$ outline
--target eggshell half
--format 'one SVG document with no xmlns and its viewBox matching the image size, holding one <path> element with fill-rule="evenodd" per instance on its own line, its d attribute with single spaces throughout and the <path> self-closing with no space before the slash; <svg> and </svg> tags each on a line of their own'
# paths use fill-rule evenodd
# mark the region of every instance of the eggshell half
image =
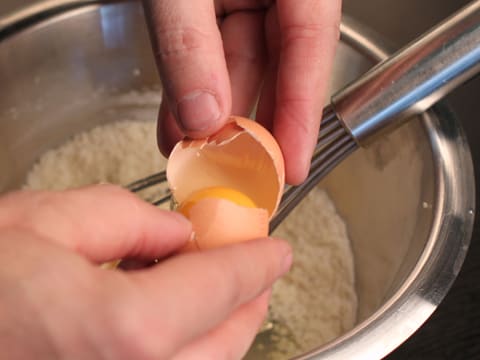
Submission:
<svg viewBox="0 0 480 360">
<path fill-rule="evenodd" d="M 169 158 L 167 166 L 167 178 L 171 190 L 176 201 L 181 203 L 191 194 L 201 189 L 217 186 L 230 188 L 240 191 L 252 199 L 259 208 L 267 210 L 269 220 L 273 216 L 280 202 L 285 183 L 284 162 L 280 147 L 269 131 L 253 120 L 239 117 L 231 117 L 229 122 L 217 133 L 207 138 L 196 140 L 186 139 L 178 143 L 174 148 Z"/>
<path fill-rule="evenodd" d="M 202 250 L 245 241 L 268 236 L 269 226 L 269 218 L 268 213 L 265 209 L 255 208 L 249 208 L 238 205 L 230 201 L 216 198 L 208 198 L 200 201 L 191 208 L 188 216 L 193 225 L 194 237 L 184 250 Z"/>
</svg>

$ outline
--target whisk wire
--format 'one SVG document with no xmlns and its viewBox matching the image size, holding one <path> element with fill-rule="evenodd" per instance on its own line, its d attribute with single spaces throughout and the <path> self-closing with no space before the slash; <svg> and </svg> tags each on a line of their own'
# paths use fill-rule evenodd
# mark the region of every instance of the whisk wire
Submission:
<svg viewBox="0 0 480 360">
<path fill-rule="evenodd" d="M 161 172 L 153 174 L 145 178 L 136 181 L 126 186 L 127 189 L 133 192 L 138 192 L 147 188 L 166 181 L 166 173 L 165 171 L 161 171 Z"/>
</svg>

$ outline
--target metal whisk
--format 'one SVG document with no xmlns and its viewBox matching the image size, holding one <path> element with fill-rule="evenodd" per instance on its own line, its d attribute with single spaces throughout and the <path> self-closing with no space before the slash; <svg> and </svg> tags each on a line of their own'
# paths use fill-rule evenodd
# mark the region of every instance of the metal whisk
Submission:
<svg viewBox="0 0 480 360">
<path fill-rule="evenodd" d="M 307 180 L 300 186 L 290 187 L 285 191 L 279 209 L 269 225 L 272 232 L 317 183 L 337 165 L 355 150 L 372 142 L 375 137 L 402 124 L 405 120 L 424 111 L 458 86 L 478 73 L 480 69 L 480 0 L 476 0 L 420 37 L 415 41 L 378 65 L 334 96 L 330 104 L 324 110 L 322 124 Z M 132 183 L 128 187 L 131 191 L 137 192 L 166 181 L 165 171 Z M 171 195 L 167 193 L 151 202 L 157 205 L 169 201 Z"/>
</svg>

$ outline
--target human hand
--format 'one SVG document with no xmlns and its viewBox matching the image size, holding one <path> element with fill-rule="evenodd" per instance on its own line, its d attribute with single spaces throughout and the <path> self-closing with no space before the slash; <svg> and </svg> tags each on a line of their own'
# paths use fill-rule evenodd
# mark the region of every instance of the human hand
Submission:
<svg viewBox="0 0 480 360">
<path fill-rule="evenodd" d="M 158 135 L 159 147 L 166 156 L 182 136 L 199 137 L 210 135 L 224 124 L 230 114 L 248 116 L 258 95 L 260 96 L 256 118 L 272 132 L 279 143 L 285 158 L 287 183 L 297 184 L 303 181 L 308 173 L 312 154 L 316 141 L 339 31 L 341 0 L 214 0 L 193 1 L 189 0 L 144 0 L 154 50 L 165 92 L 159 116 Z"/>
<path fill-rule="evenodd" d="M 291 250 L 282 240 L 264 239 L 203 252 L 169 256 L 185 244 L 191 235 L 191 224 L 178 214 L 161 210 L 145 203 L 126 191 L 115 187 L 102 185 L 84 189 L 61 192 L 22 192 L 6 195 L 0 201 L 0 343 L 2 356 L 8 359 L 190 359 L 225 359 L 240 358 L 247 350 L 266 313 L 270 288 L 273 282 L 290 267 Z M 119 258 L 141 261 L 164 260 L 152 267 L 128 271 L 111 271 L 102 269 L 97 265 Z"/>
</svg>

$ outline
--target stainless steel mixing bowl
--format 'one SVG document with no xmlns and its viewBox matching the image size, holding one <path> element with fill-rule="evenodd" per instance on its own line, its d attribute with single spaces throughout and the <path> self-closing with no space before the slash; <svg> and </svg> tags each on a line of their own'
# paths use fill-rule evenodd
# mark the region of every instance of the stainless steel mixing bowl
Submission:
<svg viewBox="0 0 480 360">
<path fill-rule="evenodd" d="M 453 115 L 444 107 L 438 106 L 420 118 L 412 121 L 367 149 L 357 152 L 333 172 L 323 183 L 347 223 L 355 257 L 356 287 L 359 301 L 358 322 L 355 328 L 330 343 L 299 356 L 299 358 L 332 359 L 377 359 L 384 356 L 409 337 L 430 315 L 445 295 L 459 271 L 469 244 L 474 214 L 474 183 L 471 159 L 464 135 Z M 117 95 L 132 91 L 160 87 L 148 40 L 141 7 L 135 2 L 111 2 L 101 5 L 94 1 L 68 1 L 56 0 L 38 4 L 31 8 L 4 18 L 0 22 L 0 191 L 7 191 L 20 186 L 28 170 L 42 152 L 61 143 L 72 134 L 137 112 L 142 105 L 134 102 L 118 104 L 112 101 Z M 342 25 L 342 40 L 338 50 L 332 85 L 334 91 L 364 72 L 386 55 L 384 48 L 367 31 L 347 21 Z M 155 117 L 156 108 L 145 108 L 144 116 Z"/>
</svg>

